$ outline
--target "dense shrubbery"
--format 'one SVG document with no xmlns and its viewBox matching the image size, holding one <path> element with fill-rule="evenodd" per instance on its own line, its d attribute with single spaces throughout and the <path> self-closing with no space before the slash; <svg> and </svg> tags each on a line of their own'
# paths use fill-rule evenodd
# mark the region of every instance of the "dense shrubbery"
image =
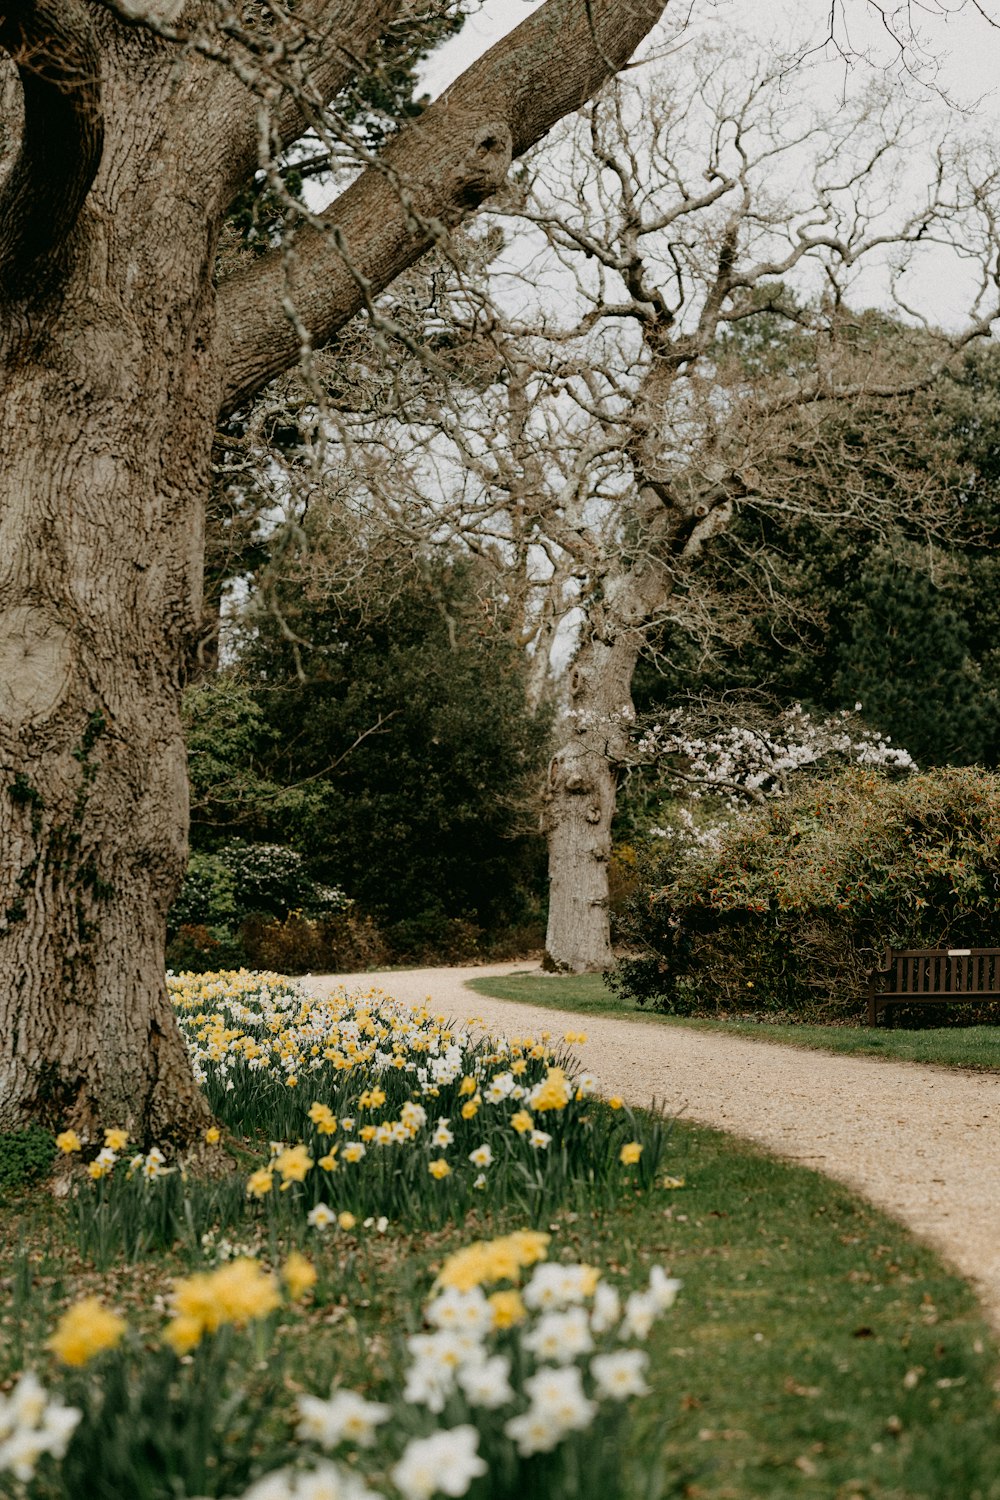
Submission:
<svg viewBox="0 0 1000 1500">
<path fill-rule="evenodd" d="M 193 851 L 182 890 L 170 913 L 168 965 L 177 969 L 214 969 L 223 964 L 251 963 L 292 972 L 360 967 L 382 960 L 384 945 L 370 922 L 352 916 L 351 902 L 339 888 L 324 885 L 311 878 L 301 854 L 287 847 L 232 840 L 214 853 Z"/>
<path fill-rule="evenodd" d="M 696 848 L 679 858 L 676 847 L 650 853 L 621 920 L 621 934 L 637 955 L 618 964 L 611 983 L 621 992 L 659 1010 L 681 1012 L 769 1012 L 809 1019 L 851 1018 L 861 1014 L 868 974 L 885 946 L 1000 946 L 1000 776 L 977 768 L 949 768 L 890 783 L 871 771 L 856 770 L 739 818 L 721 835 L 716 849 Z"/>
</svg>

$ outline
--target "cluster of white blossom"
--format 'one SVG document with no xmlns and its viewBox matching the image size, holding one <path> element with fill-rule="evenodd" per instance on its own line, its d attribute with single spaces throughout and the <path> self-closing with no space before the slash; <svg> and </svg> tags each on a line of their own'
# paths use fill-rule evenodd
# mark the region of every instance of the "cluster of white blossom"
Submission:
<svg viewBox="0 0 1000 1500">
<path fill-rule="evenodd" d="M 64 1455 L 71 1436 L 82 1416 L 80 1409 L 66 1406 L 48 1394 L 32 1371 L 26 1371 L 8 1396 L 0 1395 L 0 1475 L 8 1471 L 25 1484 L 32 1478 L 39 1459 L 46 1453 L 60 1460 Z"/>
<path fill-rule="evenodd" d="M 798 703 L 784 713 L 773 730 L 733 725 L 707 738 L 691 733 L 689 720 L 682 710 L 675 710 L 665 722 L 646 729 L 637 742 L 638 755 L 647 762 L 671 756 L 684 761 L 683 775 L 691 796 L 720 795 L 735 808 L 771 796 L 785 795 L 789 777 L 806 768 L 850 763 L 904 774 L 917 769 L 908 751 L 892 745 L 891 738 L 869 730 L 858 718 L 862 705 L 858 702 L 854 710 L 816 719 Z"/>
<path fill-rule="evenodd" d="M 679 804 L 672 810 L 673 822 L 663 826 L 652 826 L 649 830 L 649 837 L 672 842 L 685 853 L 700 849 L 715 852 L 720 848 L 725 825 L 717 822 L 705 824 L 698 823 L 689 808 Z"/>
</svg>

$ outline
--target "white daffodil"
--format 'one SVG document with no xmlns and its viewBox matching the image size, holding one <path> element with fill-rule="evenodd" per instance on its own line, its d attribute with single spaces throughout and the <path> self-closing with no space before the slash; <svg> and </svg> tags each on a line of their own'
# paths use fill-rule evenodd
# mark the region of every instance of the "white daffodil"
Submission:
<svg viewBox="0 0 1000 1500">
<path fill-rule="evenodd" d="M 516 1443 L 520 1456 L 529 1457 L 535 1453 L 551 1451 L 564 1436 L 564 1430 L 558 1422 L 553 1420 L 550 1414 L 542 1408 L 530 1407 L 526 1412 L 509 1420 L 503 1427 L 504 1434 Z"/>
<path fill-rule="evenodd" d="M 523 1336 L 522 1344 L 540 1360 L 551 1361 L 560 1364 L 569 1364 L 579 1356 L 591 1352 L 593 1344 L 587 1311 L 581 1307 L 574 1307 L 564 1312 L 551 1312 L 546 1314 Z"/>
<path fill-rule="evenodd" d="M 658 1311 L 663 1312 L 672 1307 L 683 1282 L 675 1278 L 667 1277 L 661 1266 L 656 1265 L 651 1268 L 649 1280 L 649 1294 L 656 1304 Z"/>
<path fill-rule="evenodd" d="M 598 1334 L 606 1332 L 617 1324 L 621 1316 L 621 1300 L 617 1289 L 601 1280 L 595 1289 L 591 1317 L 591 1326 L 594 1332 Z"/>
<path fill-rule="evenodd" d="M 509 1381 L 510 1361 L 505 1355 L 495 1355 L 481 1363 L 466 1366 L 457 1372 L 457 1382 L 470 1405 L 490 1410 L 495 1410 L 513 1400 L 515 1393 Z"/>
<path fill-rule="evenodd" d="M 597 1404 L 586 1396 L 583 1389 L 581 1370 L 573 1365 L 560 1368 L 543 1367 L 524 1381 L 524 1388 L 535 1407 L 543 1411 L 565 1431 L 587 1429 L 598 1410 Z"/>
<path fill-rule="evenodd" d="M 655 1299 L 649 1292 L 631 1292 L 626 1300 L 624 1317 L 618 1335 L 621 1340 L 634 1339 L 645 1340 L 659 1312 L 659 1308 Z"/>
<path fill-rule="evenodd" d="M 564 1265 L 552 1262 L 545 1262 L 536 1266 L 524 1292 L 525 1305 L 534 1310 L 553 1310 L 582 1303 L 595 1292 L 598 1284 L 598 1274 L 594 1268 L 583 1264 Z"/>
<path fill-rule="evenodd" d="M 327 1401 L 307 1394 L 297 1397 L 300 1421 L 295 1434 L 302 1440 L 313 1441 L 330 1450 L 345 1440 L 363 1447 L 373 1447 L 376 1437 L 376 1427 L 391 1417 L 391 1408 L 385 1404 L 369 1402 L 353 1391 L 337 1391 Z"/>
<path fill-rule="evenodd" d="M 648 1355 L 643 1350 L 623 1350 L 617 1352 L 597 1355 L 591 1360 L 590 1371 L 594 1380 L 598 1397 L 620 1400 L 648 1394 L 650 1389 L 642 1376 L 648 1364 Z"/>
<path fill-rule="evenodd" d="M 324 1230 L 336 1221 L 336 1215 L 330 1207 L 324 1203 L 318 1203 L 307 1215 L 307 1221 L 310 1226 L 320 1230 Z"/>
<path fill-rule="evenodd" d="M 473 1479 L 486 1473 L 487 1465 L 477 1452 L 479 1432 L 472 1426 L 462 1426 L 433 1434 L 427 1438 L 411 1440 L 398 1463 L 391 1469 L 391 1479 L 406 1500 L 430 1500 L 430 1496 L 441 1493 L 451 1498 L 465 1495 Z"/>
<path fill-rule="evenodd" d="M 465 1291 L 452 1287 L 447 1289 L 425 1307 L 425 1317 L 432 1327 L 463 1332 L 480 1339 L 492 1327 L 493 1319 L 492 1309 L 482 1289 L 478 1286 Z"/>
</svg>

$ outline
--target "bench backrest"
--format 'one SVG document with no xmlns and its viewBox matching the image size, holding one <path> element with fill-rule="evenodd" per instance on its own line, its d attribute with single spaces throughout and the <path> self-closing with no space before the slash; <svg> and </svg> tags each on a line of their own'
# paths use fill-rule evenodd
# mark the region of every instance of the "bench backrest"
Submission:
<svg viewBox="0 0 1000 1500">
<path fill-rule="evenodd" d="M 899 995 L 950 994 L 966 996 L 972 994 L 992 994 L 1000 992 L 1000 949 L 982 948 L 945 950 L 886 950 L 885 968 L 889 981 L 887 989 Z"/>
</svg>

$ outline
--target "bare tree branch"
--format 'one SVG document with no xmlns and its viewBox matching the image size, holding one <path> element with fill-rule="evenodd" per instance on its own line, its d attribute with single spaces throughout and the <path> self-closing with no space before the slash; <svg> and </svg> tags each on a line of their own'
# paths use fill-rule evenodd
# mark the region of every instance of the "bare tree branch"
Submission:
<svg viewBox="0 0 1000 1500">
<path fill-rule="evenodd" d="M 0 285 L 9 296 L 47 289 L 65 261 L 67 245 L 98 168 L 103 146 L 100 70 L 96 41 L 88 12 L 80 0 L 29 0 L 0 6 L 0 47 L 10 55 L 18 70 L 23 95 L 24 115 L 19 154 L 0 192 Z"/>
<path fill-rule="evenodd" d="M 229 339 L 229 384 L 222 411 L 229 413 L 300 358 L 304 328 L 314 347 L 325 342 L 433 243 L 447 226 L 499 188 L 511 163 L 567 113 L 581 106 L 608 76 L 609 63 L 620 65 L 628 59 L 666 7 L 663 0 L 550 0 L 476 63 L 342 195 L 321 220 L 303 228 L 296 237 L 291 285 L 286 257 L 278 250 L 234 274 L 220 290 L 220 308 Z"/>
</svg>

